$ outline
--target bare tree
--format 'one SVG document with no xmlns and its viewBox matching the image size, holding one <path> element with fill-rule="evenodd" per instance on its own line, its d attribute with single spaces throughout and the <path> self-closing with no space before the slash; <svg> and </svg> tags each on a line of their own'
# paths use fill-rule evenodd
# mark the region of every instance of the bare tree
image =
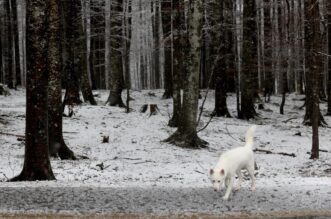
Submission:
<svg viewBox="0 0 331 219">
<path fill-rule="evenodd" d="M 50 5 L 49 12 L 49 23 L 50 27 L 48 43 L 49 43 L 48 48 L 47 58 L 48 62 L 48 75 L 49 73 L 48 82 L 48 139 L 49 151 L 51 156 L 58 156 L 62 159 L 76 159 L 75 155 L 68 147 L 65 143 L 63 137 L 62 128 L 63 124 L 62 109 L 61 102 L 62 104 L 62 74 L 61 55 L 60 44 L 61 46 L 60 32 L 61 28 L 60 17 L 60 0 L 53 0 Z"/>
<path fill-rule="evenodd" d="M 248 120 L 257 116 L 254 105 L 254 101 L 257 94 L 256 84 L 257 82 L 257 57 L 257 40 L 256 5 L 255 0 L 244 0 L 243 27 L 243 61 L 241 81 L 241 102 L 240 111 L 238 114 L 238 118 Z"/>
<path fill-rule="evenodd" d="M 313 132 L 312 143 L 311 159 L 319 159 L 319 138 L 318 134 L 321 114 L 319 107 L 319 99 L 320 79 L 320 75 L 322 72 L 322 62 L 323 58 L 321 52 L 323 35 L 320 27 L 321 21 L 319 6 L 319 2 L 315 0 L 305 0 L 305 41 L 306 63 L 307 74 L 306 79 L 307 86 L 306 101 L 306 120 L 307 118 L 307 114 L 309 114 Z"/>
<path fill-rule="evenodd" d="M 26 141 L 24 162 L 23 171 L 17 176 L 10 181 L 55 180 L 49 159 L 47 114 L 48 110 L 47 109 L 48 72 L 47 59 L 44 58 L 48 56 L 48 41 L 50 28 L 49 27 L 48 18 L 50 14 L 49 6 L 57 0 L 46 1 L 40 0 L 27 0 L 27 51 L 29 55 L 27 58 L 27 95 L 26 118 Z"/>
<path fill-rule="evenodd" d="M 114 106 L 125 107 L 122 98 L 121 94 L 124 87 L 123 62 L 123 37 L 122 33 L 123 25 L 122 18 L 123 20 L 123 0 L 115 0 L 110 4 L 111 8 L 110 9 L 111 17 L 110 24 L 111 26 L 106 28 L 110 28 L 111 33 L 110 44 L 110 56 L 110 70 L 110 79 L 106 82 L 109 83 L 110 92 L 107 102 L 110 106 Z"/>
<path fill-rule="evenodd" d="M 207 146 L 207 142 L 199 138 L 196 131 L 197 123 L 198 102 L 199 94 L 199 84 L 200 62 L 200 57 L 202 26 L 202 0 L 193 0 L 189 6 L 189 11 L 187 27 L 188 27 L 188 34 L 189 51 L 186 65 L 187 65 L 188 72 L 186 73 L 184 82 L 183 87 L 183 103 L 177 131 L 165 141 L 176 145 L 182 147 L 195 148 L 199 148 Z"/>
</svg>

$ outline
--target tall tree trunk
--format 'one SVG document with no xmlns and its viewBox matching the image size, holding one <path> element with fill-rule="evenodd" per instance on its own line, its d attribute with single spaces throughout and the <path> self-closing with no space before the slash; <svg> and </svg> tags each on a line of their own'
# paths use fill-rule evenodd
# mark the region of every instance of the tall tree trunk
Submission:
<svg viewBox="0 0 331 219">
<path fill-rule="evenodd" d="M 173 22 L 173 32 L 172 30 L 173 38 L 173 57 L 172 70 L 173 106 L 173 113 L 172 117 L 169 121 L 169 127 L 178 127 L 180 116 L 182 115 L 181 110 L 182 110 L 181 91 L 181 81 L 182 75 L 185 70 L 184 64 L 184 58 L 187 54 L 183 51 L 185 47 L 185 41 L 183 36 L 183 32 L 184 14 L 184 4 L 183 0 L 173 0 L 172 6 L 172 10 L 174 15 Z"/>
<path fill-rule="evenodd" d="M 320 25 L 321 17 L 320 19 L 319 3 L 315 0 L 305 0 L 305 16 L 306 20 L 305 25 L 305 46 L 306 58 L 307 80 L 307 90 L 309 90 L 309 94 L 307 91 L 307 97 L 306 108 L 307 106 L 306 115 L 307 120 L 307 113 L 309 113 L 310 117 L 309 119 L 312 125 L 313 135 L 312 140 L 312 144 L 311 159 L 319 159 L 319 148 L 318 129 L 320 121 L 319 98 L 320 79 L 320 75 L 322 72 L 322 56 L 320 53 L 322 49 L 322 41 L 323 37 Z"/>
<path fill-rule="evenodd" d="M 61 54 L 60 47 L 61 43 L 60 32 L 61 28 L 60 23 L 60 0 L 52 0 L 50 6 L 49 10 L 49 14 L 50 30 L 48 44 L 49 42 L 48 51 L 48 70 L 49 74 L 48 85 L 48 139 L 49 151 L 51 156 L 58 156 L 62 159 L 76 159 L 73 152 L 68 148 L 64 141 L 63 136 L 62 130 L 63 122 L 61 102 L 62 97 L 61 80 L 62 76 L 61 61 Z"/>
<path fill-rule="evenodd" d="M 232 45 L 230 43 L 231 40 L 228 38 L 232 37 L 230 31 L 232 31 L 229 27 L 231 23 L 226 22 L 226 9 L 231 11 L 232 7 L 229 8 L 230 4 L 226 1 L 217 2 L 217 3 L 211 8 L 217 8 L 217 11 L 214 11 L 215 17 L 217 13 L 220 16 L 213 20 L 211 18 L 212 24 L 215 28 L 214 33 L 211 33 L 211 51 L 213 55 L 215 60 L 214 64 L 215 64 L 214 72 L 215 76 L 215 107 L 213 115 L 220 117 L 231 117 L 227 107 L 227 76 L 229 73 L 229 69 L 227 65 L 227 56 L 231 55 L 231 49 Z"/>
<path fill-rule="evenodd" d="M 27 58 L 27 95 L 26 118 L 26 140 L 24 164 L 22 172 L 17 176 L 10 181 L 55 180 L 49 158 L 47 117 L 48 111 L 47 100 L 48 76 L 47 59 L 44 57 L 48 57 L 48 44 L 49 24 L 48 22 L 50 1 L 38 0 L 27 0 L 27 52 L 29 55 Z"/>
<path fill-rule="evenodd" d="M 160 8 L 160 1 L 162 0 L 154 0 L 153 3 L 153 15 L 154 13 L 153 20 L 153 32 L 154 46 L 153 51 L 154 49 L 153 58 L 153 59 L 155 79 L 156 88 L 159 88 L 161 84 L 162 80 L 160 76 L 161 68 L 160 61 L 161 51 L 160 42 L 161 44 L 160 37 L 160 13 L 159 13 L 161 9 Z"/>
<path fill-rule="evenodd" d="M 208 143 L 198 137 L 196 129 L 197 127 L 198 98 L 199 98 L 199 84 L 200 62 L 201 37 L 202 31 L 202 0 L 192 0 L 189 10 L 188 23 L 188 30 L 189 54 L 187 63 L 188 69 L 183 87 L 184 87 L 183 98 L 183 106 L 181 112 L 182 113 L 179 121 L 179 125 L 177 131 L 173 135 L 169 137 L 166 141 L 174 144 L 181 147 L 190 148 L 198 148 L 205 147 Z"/>
<path fill-rule="evenodd" d="M 328 6 L 327 4 L 328 12 L 327 16 L 328 26 L 327 24 L 328 32 L 328 52 L 329 56 L 328 57 L 328 104 L 327 115 L 330 116 L 331 116 L 331 55 L 330 57 L 331 53 L 331 2 L 327 2 Z"/>
<path fill-rule="evenodd" d="M 265 8 L 264 11 L 264 37 L 265 35 L 264 52 L 265 55 L 264 60 L 264 65 L 263 86 L 263 90 L 264 94 L 265 102 L 269 102 L 270 100 L 270 96 L 273 90 L 273 81 L 274 81 L 272 69 L 272 61 L 273 51 L 272 40 L 273 36 L 272 31 L 272 16 L 271 18 L 272 13 L 272 9 L 271 7 L 269 8 Z M 269 0 L 264 0 L 264 6 L 268 6 L 269 4 Z"/>
<path fill-rule="evenodd" d="M 162 98 L 166 99 L 171 98 L 173 95 L 172 80 L 172 67 L 173 63 L 172 48 L 172 22 L 171 18 L 172 6 L 172 1 L 161 1 L 162 23 L 163 30 L 164 48 L 165 56 L 164 69 L 165 91 Z"/>
<path fill-rule="evenodd" d="M 19 80 L 17 79 L 20 79 L 20 66 L 19 47 L 18 32 L 17 5 L 17 1 L 15 0 L 11 0 L 10 4 L 11 22 L 11 30 L 12 44 L 13 64 L 13 83 L 15 88 L 16 88 Z"/>
<path fill-rule="evenodd" d="M 110 54 L 111 58 L 110 71 L 110 91 L 109 96 L 107 102 L 110 106 L 114 106 L 125 107 L 122 98 L 121 94 L 124 87 L 123 73 L 122 52 L 122 40 L 123 42 L 122 35 L 122 28 L 123 8 L 123 0 L 117 0 L 111 3 L 111 9 L 112 18 L 111 23 L 111 28 L 113 31 L 111 35 L 113 36 L 111 39 L 111 47 Z"/>
<path fill-rule="evenodd" d="M 65 76 L 65 85 L 66 91 L 64 100 L 63 105 L 63 111 L 65 105 L 72 107 L 80 104 L 83 102 L 80 100 L 79 87 L 79 80 L 81 76 L 81 72 L 78 71 L 79 51 L 75 49 L 78 47 L 75 47 L 79 38 L 79 32 L 74 28 L 78 28 L 77 27 L 76 23 L 81 21 L 77 18 L 80 12 L 79 7 L 79 1 L 67 0 L 61 0 L 61 6 L 63 22 L 63 35 L 62 40 L 63 48 L 63 60 Z"/>
<path fill-rule="evenodd" d="M 303 124 L 310 126 L 315 124 L 315 119 L 318 119 L 318 125 L 325 125 L 326 123 L 323 116 L 320 111 L 319 106 L 320 75 L 322 74 L 323 59 L 322 52 L 323 33 L 320 27 L 321 19 L 319 7 L 319 3 L 314 0 L 305 0 L 305 7 L 304 11 L 305 15 L 305 64 L 306 74 L 305 78 L 306 82 L 306 98 L 305 102 L 306 110 Z M 318 110 L 318 115 L 316 118 L 316 110 Z M 317 101 L 315 96 L 317 91 Z"/>
<path fill-rule="evenodd" d="M 5 50 L 6 51 L 5 56 L 6 62 L 5 77 L 7 86 L 11 89 L 15 87 L 13 75 L 14 75 L 14 61 L 13 56 L 14 58 L 12 46 L 13 45 L 12 30 L 12 16 L 10 8 L 10 0 L 5 0 L 4 2 L 5 16 L 6 33 L 6 38 L 5 43 L 4 41 L 6 47 Z"/>
<path fill-rule="evenodd" d="M 85 102 L 89 102 L 92 105 L 97 105 L 97 103 L 95 100 L 93 95 L 89 77 L 88 61 L 87 56 L 88 51 L 87 44 L 87 38 L 86 27 L 85 29 L 83 25 L 84 23 L 84 17 L 82 14 L 81 19 L 82 20 L 76 19 L 75 23 L 76 25 L 75 30 L 78 31 L 78 35 L 80 36 L 76 43 L 78 52 L 77 57 L 78 55 L 78 60 L 77 71 L 81 72 L 80 83 L 80 87 L 82 92 L 83 98 Z M 77 1 L 76 7 L 78 7 L 78 11 L 82 13 L 82 7 L 81 1 Z"/>
<path fill-rule="evenodd" d="M 130 99 L 131 101 L 130 94 L 131 85 L 130 70 L 130 55 L 131 35 L 131 19 L 129 15 L 130 15 L 131 11 L 131 0 L 125 0 L 123 4 L 123 15 L 124 17 L 122 22 L 123 22 L 122 26 L 123 26 L 122 32 L 123 36 L 122 38 L 123 42 L 123 52 L 122 56 L 123 68 L 123 74 L 125 75 L 126 85 L 126 89 L 127 93 L 126 98 L 126 112 L 129 113 L 130 111 Z"/>
<path fill-rule="evenodd" d="M 256 7 L 255 0 L 245 0 L 244 3 L 243 26 L 243 65 L 241 82 L 242 86 L 241 95 L 241 107 L 239 115 L 239 118 L 242 119 L 248 120 L 257 116 L 254 106 L 254 100 L 257 93 L 256 85 L 257 77 L 257 38 Z"/>
<path fill-rule="evenodd" d="M 283 0 L 278 10 L 279 17 L 280 21 L 280 25 L 281 23 L 279 30 L 281 40 L 282 39 L 280 47 L 280 57 L 281 67 L 280 71 L 281 75 L 280 76 L 281 80 L 279 81 L 281 89 L 282 95 L 282 99 L 280 107 L 280 114 L 284 114 L 284 109 L 286 98 L 286 94 L 288 91 L 288 82 L 287 78 L 288 62 L 288 51 L 289 47 L 288 38 L 287 32 L 288 30 L 288 5 L 285 5 Z"/>
</svg>

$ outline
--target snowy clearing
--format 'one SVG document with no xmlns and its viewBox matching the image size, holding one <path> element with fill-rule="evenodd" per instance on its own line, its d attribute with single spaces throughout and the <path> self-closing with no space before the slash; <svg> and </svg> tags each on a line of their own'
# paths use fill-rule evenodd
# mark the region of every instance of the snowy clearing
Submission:
<svg viewBox="0 0 331 219">
<path fill-rule="evenodd" d="M 189 150 L 180 148 L 161 142 L 176 130 L 166 126 L 172 110 L 172 100 L 161 100 L 162 91 L 134 91 L 131 96 L 136 100 L 131 102 L 132 113 L 126 114 L 124 109 L 113 107 L 103 106 L 109 91 L 100 91 L 99 106 L 84 105 L 75 108 L 75 115 L 71 118 L 64 118 L 64 135 L 67 145 L 78 155 L 89 156 L 87 160 L 70 161 L 52 160 L 52 167 L 57 180 L 53 182 L 35 182 L 9 183 L 5 181 L 21 172 L 24 156 L 24 143 L 14 136 L 1 134 L 0 141 L 1 148 L 0 161 L 0 213 L 24 213 L 113 214 L 120 213 L 141 214 L 149 213 L 156 214 L 177 214 L 196 213 L 207 214 L 234 213 L 248 214 L 252 213 L 293 212 L 303 216 L 305 212 L 316 212 L 310 215 L 331 216 L 331 129 L 326 127 L 320 129 L 320 148 L 328 152 L 321 152 L 319 161 L 308 160 L 311 147 L 311 128 L 302 125 L 304 110 L 298 109 L 304 102 L 299 100 L 302 96 L 292 94 L 288 96 L 284 115 L 279 114 L 280 97 L 272 97 L 271 103 L 265 104 L 265 110 L 259 110 L 260 118 L 249 122 L 241 121 L 235 118 L 214 118 L 208 127 L 198 135 L 209 143 L 209 149 Z M 249 180 L 245 181 L 241 190 L 232 195 L 229 202 L 224 202 L 221 198 L 224 192 L 216 193 L 211 187 L 208 177 L 208 171 L 217 161 L 221 152 L 242 145 L 241 140 L 250 124 L 257 124 L 256 141 L 256 148 L 278 152 L 294 153 L 296 157 L 256 152 L 256 160 L 258 167 L 256 171 L 257 183 L 255 194 L 249 190 Z M 25 91 L 19 90 L 6 97 L 0 96 L 0 132 L 9 134 L 24 135 L 25 121 Z M 161 113 L 151 117 L 138 111 L 143 104 L 157 104 Z M 210 92 L 203 115 L 201 127 L 205 125 L 213 108 L 214 94 Z M 234 94 L 229 94 L 228 105 L 232 116 L 236 116 Z M 109 136 L 109 143 L 102 143 L 103 136 Z M 325 117 L 326 121 L 331 125 L 331 118 Z M 320 107 L 325 113 L 325 103 Z M 100 163 L 105 167 L 101 171 Z"/>
</svg>

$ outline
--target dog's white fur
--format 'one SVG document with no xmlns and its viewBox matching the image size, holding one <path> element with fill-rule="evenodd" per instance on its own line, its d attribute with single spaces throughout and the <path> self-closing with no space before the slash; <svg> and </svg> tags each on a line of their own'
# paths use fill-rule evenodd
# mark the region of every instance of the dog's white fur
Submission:
<svg viewBox="0 0 331 219">
<path fill-rule="evenodd" d="M 239 184 L 236 190 L 240 190 L 242 180 L 243 180 L 241 173 L 241 169 L 247 169 L 252 181 L 251 190 L 254 191 L 255 189 L 255 185 L 254 168 L 255 166 L 253 150 L 254 142 L 254 133 L 257 126 L 253 126 L 248 129 L 246 136 L 246 144 L 242 147 L 235 148 L 224 153 L 220 157 L 219 161 L 213 169 L 210 169 L 209 175 L 214 188 L 216 191 L 220 190 L 223 183 L 224 182 L 227 189 L 225 194 L 223 198 L 224 200 L 228 200 L 232 190 L 234 181 L 235 175 L 237 175 L 239 179 Z"/>
</svg>

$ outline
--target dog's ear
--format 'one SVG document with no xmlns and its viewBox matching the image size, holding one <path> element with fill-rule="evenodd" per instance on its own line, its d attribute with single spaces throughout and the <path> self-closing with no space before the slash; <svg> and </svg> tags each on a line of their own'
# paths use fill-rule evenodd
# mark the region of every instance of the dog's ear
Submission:
<svg viewBox="0 0 331 219">
<path fill-rule="evenodd" d="M 213 175 L 214 174 L 214 170 L 212 169 L 210 169 L 209 173 L 211 174 L 209 175 Z"/>
<path fill-rule="evenodd" d="M 225 171 L 224 173 L 224 169 L 221 169 L 220 174 L 223 175 L 224 175 Z"/>
</svg>

